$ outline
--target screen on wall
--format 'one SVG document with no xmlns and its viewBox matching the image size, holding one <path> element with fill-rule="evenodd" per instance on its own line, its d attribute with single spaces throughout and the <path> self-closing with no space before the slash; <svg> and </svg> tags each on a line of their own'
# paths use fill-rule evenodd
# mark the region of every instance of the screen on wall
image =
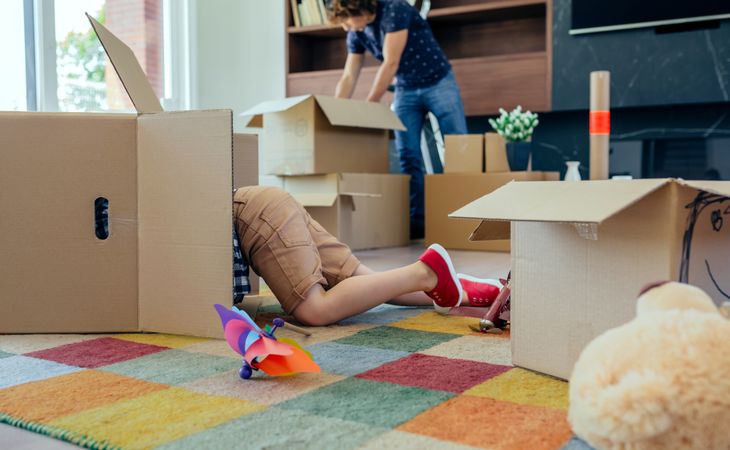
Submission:
<svg viewBox="0 0 730 450">
<path fill-rule="evenodd" d="M 663 25 L 730 18 L 730 0 L 572 0 L 572 19 L 571 34 L 578 34 L 617 30 L 630 28 L 651 27 Z"/>
</svg>

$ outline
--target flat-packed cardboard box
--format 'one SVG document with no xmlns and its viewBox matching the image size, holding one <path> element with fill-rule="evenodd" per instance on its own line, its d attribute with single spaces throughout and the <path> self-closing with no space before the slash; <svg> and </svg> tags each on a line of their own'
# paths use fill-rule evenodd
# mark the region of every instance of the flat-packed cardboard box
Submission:
<svg viewBox="0 0 730 450">
<path fill-rule="evenodd" d="M 257 134 L 237 133 L 233 133 L 233 184 L 234 188 L 250 186 L 255 186 L 259 184 L 259 138 Z M 260 286 L 260 279 L 251 269 L 249 272 L 249 282 L 251 286 L 251 294 L 246 296 L 246 303 L 250 302 L 252 296 L 258 295 Z"/>
<path fill-rule="evenodd" d="M 444 173 L 483 173 L 484 143 L 484 135 L 480 134 L 465 134 L 463 135 L 446 135 L 444 138 Z"/>
<path fill-rule="evenodd" d="M 355 250 L 401 246 L 409 244 L 409 176 L 390 174 L 359 174 L 344 173 L 336 174 L 266 178 L 263 184 L 277 185 L 287 191 L 304 206 L 311 216 L 331 234 Z"/>
<path fill-rule="evenodd" d="M 253 127 L 262 127 L 262 157 L 263 173 L 270 175 L 297 175 L 338 173 L 387 173 L 389 168 L 388 157 L 389 130 L 406 130 L 400 120 L 385 104 L 336 98 L 319 95 L 307 95 L 262 103 L 241 114 L 246 125 Z"/>
<path fill-rule="evenodd" d="M 634 317 L 636 297 L 641 288 L 650 282 L 660 280 L 680 280 L 703 288 L 719 304 L 730 299 L 730 228 L 726 223 L 730 218 L 730 181 L 688 181 L 673 179 L 645 179 L 572 182 L 511 183 L 453 213 L 454 217 L 484 219 L 472 235 L 473 240 L 503 239 L 511 235 L 513 287 L 511 339 L 513 360 L 515 365 L 567 379 L 579 354 L 588 342 L 606 330 L 621 325 Z"/>
<path fill-rule="evenodd" d="M 559 174 L 555 172 L 505 172 L 501 173 L 475 174 L 466 173 L 426 175 L 425 180 L 425 240 L 426 246 L 437 242 L 448 249 L 510 252 L 510 239 L 472 242 L 469 238 L 474 228 L 474 221 L 449 217 L 450 213 L 512 181 L 538 181 L 558 179 Z"/>
<path fill-rule="evenodd" d="M 126 332 L 145 331 L 216 337 L 222 336 L 220 321 L 212 304 L 230 304 L 232 297 L 232 114 L 231 110 L 164 112 L 131 50 L 96 21 L 91 22 L 139 114 L 51 113 L 0 113 L 0 307 L 0 333 Z M 95 221 L 103 222 L 101 197 L 108 200 L 108 237 Z"/>
<path fill-rule="evenodd" d="M 254 186 L 259 184 L 259 138 L 257 134 L 233 133 L 233 184 L 234 188 L 249 186 Z"/>
<path fill-rule="evenodd" d="M 506 151 L 506 141 L 502 136 L 494 132 L 489 132 L 484 134 L 484 150 L 485 172 L 490 173 L 510 172 L 510 168 Z"/>
</svg>

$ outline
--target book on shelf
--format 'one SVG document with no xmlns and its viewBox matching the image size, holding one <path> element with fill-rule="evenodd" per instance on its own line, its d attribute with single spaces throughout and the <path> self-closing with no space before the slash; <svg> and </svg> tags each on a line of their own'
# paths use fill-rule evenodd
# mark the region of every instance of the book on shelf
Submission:
<svg viewBox="0 0 730 450">
<path fill-rule="evenodd" d="M 298 1 L 296 0 L 290 0 L 291 8 L 291 12 L 293 19 L 294 25 L 297 27 L 301 27 L 302 25 L 300 17 L 298 5 Z"/>
<path fill-rule="evenodd" d="M 327 13 L 325 4 L 325 0 L 317 0 L 318 5 L 319 9 L 322 19 L 322 24 L 325 25 L 329 25 L 329 23 L 327 19 Z"/>
<path fill-rule="evenodd" d="M 308 13 L 311 21 L 310 25 L 319 25 L 323 24 L 323 22 L 318 5 L 317 4 L 317 0 L 303 0 L 307 3 Z"/>
<path fill-rule="evenodd" d="M 307 26 L 311 25 L 311 21 L 309 17 L 308 10 L 305 3 L 302 2 L 298 4 L 298 8 L 301 20 L 301 25 L 303 26 Z"/>
</svg>

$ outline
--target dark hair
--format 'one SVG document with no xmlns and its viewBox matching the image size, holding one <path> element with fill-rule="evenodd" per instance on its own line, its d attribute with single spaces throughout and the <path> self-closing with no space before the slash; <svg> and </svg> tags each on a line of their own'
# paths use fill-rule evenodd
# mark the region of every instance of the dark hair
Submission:
<svg viewBox="0 0 730 450">
<path fill-rule="evenodd" d="M 352 17 L 361 16 L 367 14 L 375 14 L 377 9 L 377 0 L 328 0 L 326 5 L 327 17 L 330 22 L 337 23 Z"/>
</svg>

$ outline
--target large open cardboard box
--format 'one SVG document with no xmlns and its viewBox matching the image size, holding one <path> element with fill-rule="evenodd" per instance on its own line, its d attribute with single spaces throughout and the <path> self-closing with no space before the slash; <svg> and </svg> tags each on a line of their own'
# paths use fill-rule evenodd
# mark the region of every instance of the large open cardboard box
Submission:
<svg viewBox="0 0 730 450">
<path fill-rule="evenodd" d="M 241 114 L 246 125 L 253 127 L 262 127 L 262 159 L 263 173 L 271 175 L 300 175 L 350 172 L 355 173 L 387 173 L 389 168 L 388 155 L 388 143 L 390 130 L 406 130 L 400 120 L 385 104 L 336 98 L 319 95 L 308 95 L 264 102 Z"/>
<path fill-rule="evenodd" d="M 92 24 L 139 114 L 0 113 L 0 307 L 0 333 L 35 333 L 147 331 L 216 337 L 222 335 L 219 319 L 213 308 L 214 303 L 232 303 L 232 114 L 230 110 L 164 112 L 131 50 L 92 18 Z M 108 238 L 97 237 L 95 219 L 98 198 L 108 198 Z"/>
<path fill-rule="evenodd" d="M 718 303 L 730 299 L 730 225 L 730 182 L 714 181 L 687 181 L 671 179 L 624 180 L 603 181 L 511 183 L 453 213 L 453 217 L 483 219 L 471 238 L 475 240 L 504 239 L 511 235 L 513 287 L 511 338 L 513 362 L 519 366 L 567 379 L 580 352 L 596 336 L 633 318 L 637 294 L 645 284 L 659 280 L 680 280 L 703 288 Z"/>
<path fill-rule="evenodd" d="M 409 245 L 409 175 L 381 174 L 340 173 L 322 175 L 275 177 L 267 177 L 263 183 L 280 187 L 288 192 L 305 207 L 311 216 L 331 234 L 355 250 L 369 249 Z"/>
<path fill-rule="evenodd" d="M 534 181 L 557 180 L 560 175 L 556 172 L 504 172 L 500 173 L 460 173 L 428 175 L 425 178 L 425 241 L 426 245 L 438 243 L 449 249 L 510 252 L 510 239 L 483 241 L 473 241 L 469 239 L 474 227 L 473 220 L 450 218 L 449 214 L 455 210 L 493 191 L 511 181 Z"/>
</svg>

